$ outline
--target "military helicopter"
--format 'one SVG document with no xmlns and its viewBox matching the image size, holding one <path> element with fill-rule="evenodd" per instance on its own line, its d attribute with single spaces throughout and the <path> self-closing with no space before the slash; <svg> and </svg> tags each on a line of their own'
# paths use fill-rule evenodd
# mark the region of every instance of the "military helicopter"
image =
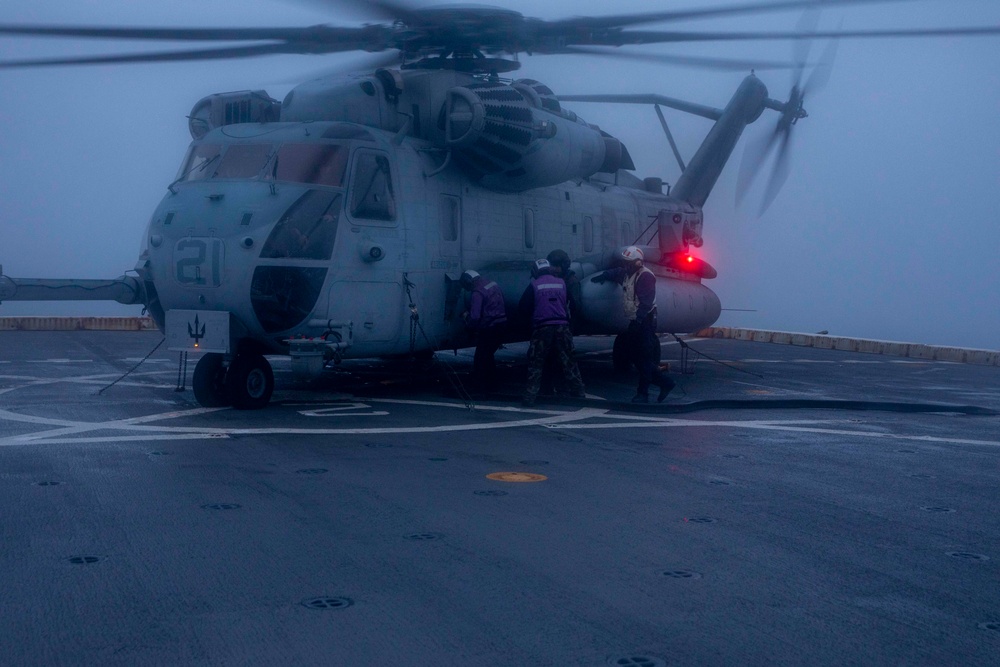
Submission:
<svg viewBox="0 0 1000 667">
<path fill-rule="evenodd" d="M 788 136 L 797 122 L 806 117 L 804 97 L 819 79 L 802 79 L 805 57 L 792 64 L 798 81 L 785 101 L 772 99 L 762 81 L 750 73 L 722 109 L 659 95 L 560 96 L 538 80 L 507 76 L 519 69 L 517 54 L 616 54 L 605 47 L 734 38 L 731 34 L 631 30 L 633 26 L 683 19 L 863 3 L 870 0 L 781 0 L 745 5 L 544 21 L 505 9 L 475 6 L 418 8 L 398 2 L 359 3 L 390 22 L 353 27 L 265 28 L 134 28 L 0 25 L 0 34 L 142 40 L 247 41 L 248 45 L 136 54 L 5 61 L 0 68 L 200 60 L 291 53 L 372 52 L 386 56 L 370 73 L 329 76 L 302 83 L 280 101 L 259 90 L 212 94 L 196 102 L 187 120 L 192 141 L 177 174 L 151 217 L 134 272 L 111 281 L 0 278 L 0 300 L 97 299 L 144 305 L 174 350 L 202 352 L 192 383 L 200 405 L 255 409 L 268 405 L 275 379 L 266 355 L 289 355 L 293 372 L 310 377 L 342 358 L 421 354 L 468 345 L 459 275 L 471 268 L 499 282 L 511 310 L 527 281 L 531 261 L 557 247 L 569 252 L 582 282 L 578 334 L 620 334 L 626 327 L 619 289 L 586 280 L 613 265 L 622 246 L 639 245 L 656 276 L 660 332 L 687 333 L 713 324 L 721 313 L 721 302 L 703 282 L 717 271 L 690 251 L 702 245 L 703 206 L 746 126 L 770 110 L 778 114 L 776 127 L 745 167 L 744 186 L 759 169 L 763 155 L 777 146 L 778 156 L 768 189 L 770 199 L 786 176 Z M 640 178 L 623 142 L 564 107 L 565 102 L 625 102 L 667 107 L 712 120 L 713 126 L 687 165 L 673 148 L 683 175 L 668 191 L 658 177 Z M 757 40 L 999 32 L 987 29 L 859 32 L 804 30 L 743 35 Z M 689 64 L 719 67 L 724 63 L 691 58 Z M 665 120 L 659 115 L 667 139 L 674 144 Z"/>
</svg>

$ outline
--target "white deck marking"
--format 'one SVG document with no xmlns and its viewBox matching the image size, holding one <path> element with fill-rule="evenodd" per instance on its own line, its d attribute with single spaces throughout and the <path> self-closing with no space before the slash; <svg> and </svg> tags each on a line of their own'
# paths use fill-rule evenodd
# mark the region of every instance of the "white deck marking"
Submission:
<svg viewBox="0 0 1000 667">
<path fill-rule="evenodd" d="M 606 410 L 586 408 L 570 413 L 549 413 L 539 418 L 485 423 L 474 423 L 432 426 L 322 429 L 302 428 L 217 428 L 143 426 L 138 423 L 174 418 L 219 410 L 203 408 L 193 410 L 149 415 L 142 417 L 104 422 L 72 422 L 64 428 L 28 434 L 22 434 L 0 439 L 0 446 L 16 446 L 30 444 L 89 442 L 114 442 L 128 439 L 148 440 L 154 433 L 157 439 L 168 439 L 177 435 L 187 438 L 208 438 L 235 435 L 324 435 L 425 433 L 499 429 L 541 425 L 587 419 L 604 414 Z M 63 436 L 99 430 L 122 430 L 132 432 L 131 436 L 95 437 L 83 439 L 68 439 Z M 0 411 L 0 418 L 7 417 L 7 411 Z"/>
<path fill-rule="evenodd" d="M 48 363 L 57 364 L 80 363 L 92 363 L 94 359 L 79 359 L 57 358 L 52 359 L 36 360 L 25 360 L 25 363 Z"/>
<path fill-rule="evenodd" d="M 359 410 L 364 409 L 371 410 L 371 406 L 364 403 L 345 403 L 340 405 L 310 410 L 304 410 L 298 411 L 298 414 L 309 417 L 319 417 L 323 418 L 330 417 L 365 416 L 382 416 L 390 414 L 386 411 L 350 412 L 350 410 Z"/>
<path fill-rule="evenodd" d="M 904 434 L 836 428 L 833 424 L 844 424 L 846 420 L 825 419 L 777 420 L 705 420 L 610 413 L 608 409 L 588 408 L 566 411 L 488 404 L 471 406 L 457 402 L 426 400 L 376 398 L 358 402 L 289 403 L 284 405 L 312 408 L 296 412 L 308 417 L 360 417 L 387 416 L 389 411 L 372 409 L 370 404 L 401 405 L 458 410 L 479 414 L 468 423 L 424 426 L 393 426 L 358 428 L 314 428 L 280 427 L 228 428 L 197 426 L 167 426 L 159 422 L 199 416 L 228 408 L 194 408 L 105 421 L 87 422 L 31 415 L 0 409 L 0 420 L 11 421 L 50 427 L 44 430 L 0 438 L 0 446 L 101 443 L 193 439 L 224 439 L 234 435 L 378 435 L 478 431 L 539 426 L 555 429 L 690 428 L 714 427 L 795 432 L 829 436 L 1000 447 L 1000 441 Z M 5 374 L 0 379 L 17 381 L 19 385 L 0 389 L 0 395 L 18 389 L 62 382 L 103 385 L 119 376 L 115 373 L 72 377 L 44 378 Z M 526 416 L 509 420 L 490 420 L 486 413 L 508 413 Z M 160 375 L 174 371 L 154 371 L 133 374 L 138 377 Z M 97 431 L 115 431 L 116 435 L 100 436 L 84 435 Z M 136 386 L 152 388 L 150 383 L 131 383 Z M 924 362 L 903 362 L 917 365 Z"/>
</svg>

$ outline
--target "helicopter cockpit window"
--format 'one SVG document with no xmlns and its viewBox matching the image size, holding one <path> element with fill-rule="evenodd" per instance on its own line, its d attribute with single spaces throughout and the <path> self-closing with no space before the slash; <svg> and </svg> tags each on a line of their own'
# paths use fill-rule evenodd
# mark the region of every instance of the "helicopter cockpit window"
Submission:
<svg viewBox="0 0 1000 667">
<path fill-rule="evenodd" d="M 369 153 L 359 153 L 356 158 L 352 178 L 351 217 L 358 218 L 391 221 L 397 217 L 389 162 L 386 156 Z"/>
<path fill-rule="evenodd" d="M 237 144 L 229 146 L 218 165 L 212 178 L 219 179 L 246 179 L 258 177 L 274 150 L 274 146 L 270 144 Z"/>
<path fill-rule="evenodd" d="M 279 150 L 273 172 L 275 180 L 338 187 L 342 185 L 349 150 L 344 146 L 328 144 L 309 144 L 293 143 L 283 145 Z"/>
<path fill-rule="evenodd" d="M 177 180 L 191 181 L 209 178 L 215 170 L 223 147 L 219 144 L 200 144 L 192 147 Z"/>
<path fill-rule="evenodd" d="M 275 226 L 262 249 L 260 257 L 264 259 L 286 258 L 316 260 L 326 260 L 331 257 L 337 230 L 341 206 L 341 197 L 339 193 L 320 190 L 310 190 L 296 201 L 286 212 Z"/>
</svg>

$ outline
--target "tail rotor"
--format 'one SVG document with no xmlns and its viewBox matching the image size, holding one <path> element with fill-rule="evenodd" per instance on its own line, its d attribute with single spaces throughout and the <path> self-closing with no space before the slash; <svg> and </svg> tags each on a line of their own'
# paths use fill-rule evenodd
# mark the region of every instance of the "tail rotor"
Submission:
<svg viewBox="0 0 1000 667">
<path fill-rule="evenodd" d="M 764 102 L 765 107 L 779 112 L 780 116 L 771 132 L 751 139 L 747 142 L 738 178 L 736 200 L 737 205 L 741 205 L 771 153 L 777 149 L 758 215 L 763 215 L 777 196 L 790 174 L 790 151 L 792 127 L 800 120 L 808 116 L 803 106 L 806 96 L 823 88 L 829 81 L 838 44 L 836 39 L 831 40 L 827 45 L 821 58 L 803 84 L 803 75 L 808 64 L 808 56 L 811 49 L 811 39 L 802 39 L 796 45 L 795 54 L 796 66 L 788 99 L 785 103 L 768 98 Z M 800 22 L 799 27 L 800 32 L 815 32 L 818 12 L 808 12 Z"/>
</svg>

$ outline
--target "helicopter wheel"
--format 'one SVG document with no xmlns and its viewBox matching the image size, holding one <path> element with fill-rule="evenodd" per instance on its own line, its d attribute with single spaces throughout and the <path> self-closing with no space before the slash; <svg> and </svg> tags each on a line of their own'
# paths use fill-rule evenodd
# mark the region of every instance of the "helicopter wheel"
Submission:
<svg viewBox="0 0 1000 667">
<path fill-rule="evenodd" d="M 628 372 L 631 368 L 632 363 L 631 358 L 631 353 L 628 348 L 631 342 L 629 334 L 620 334 L 615 337 L 612 352 L 612 361 L 615 372 L 622 373 Z"/>
<path fill-rule="evenodd" d="M 226 386 L 226 369 L 223 364 L 223 355 L 218 353 L 206 353 L 198 362 L 195 369 L 192 382 L 194 394 L 199 406 L 211 408 L 228 406 L 229 402 Z"/>
<path fill-rule="evenodd" d="M 234 408 L 247 410 L 263 408 L 269 403 L 274 387 L 274 378 L 270 363 L 261 355 L 255 354 L 237 355 L 233 360 L 226 375 L 226 386 L 228 394 Z"/>
</svg>

